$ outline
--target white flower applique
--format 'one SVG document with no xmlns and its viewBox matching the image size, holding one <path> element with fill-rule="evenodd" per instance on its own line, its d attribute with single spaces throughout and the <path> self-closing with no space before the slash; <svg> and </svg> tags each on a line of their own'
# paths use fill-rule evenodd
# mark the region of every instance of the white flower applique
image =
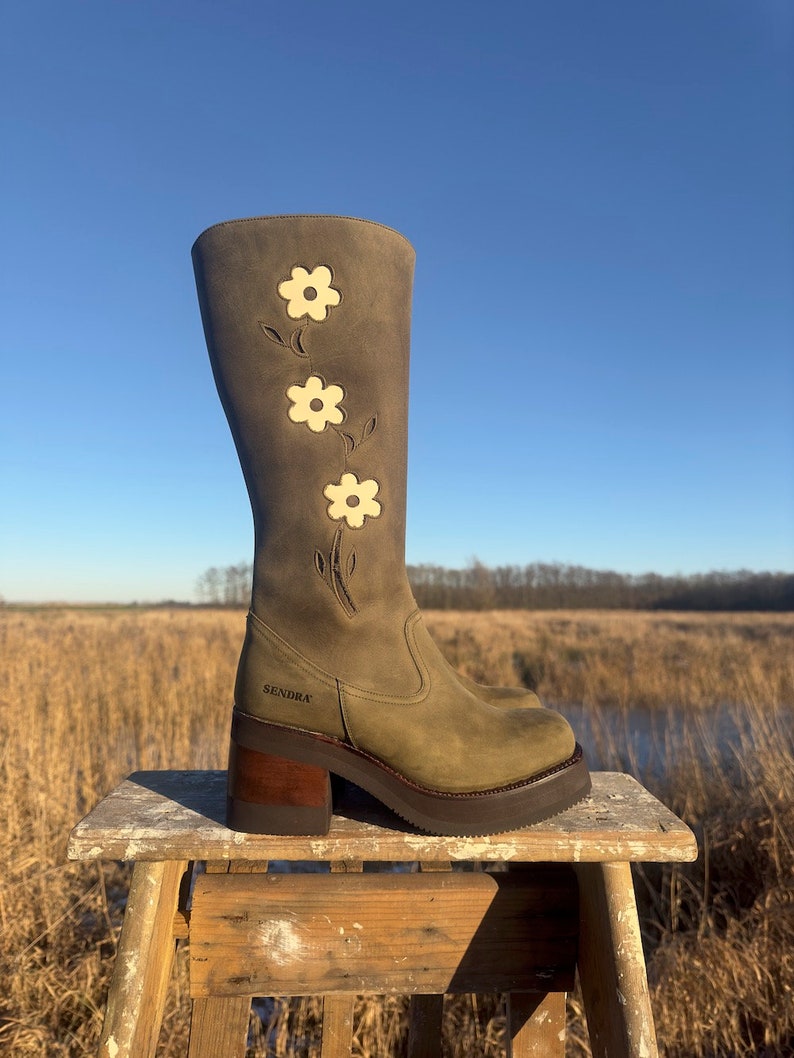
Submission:
<svg viewBox="0 0 794 1058">
<path fill-rule="evenodd" d="M 291 319 L 297 320 L 307 316 L 319 323 L 327 318 L 329 308 L 340 305 L 341 293 L 331 285 L 333 277 L 331 270 L 327 265 L 318 265 L 310 272 L 302 266 L 296 266 L 291 269 L 291 278 L 278 284 L 278 293 L 287 303 L 287 312 Z"/>
<path fill-rule="evenodd" d="M 306 423 L 311 432 L 322 433 L 329 424 L 338 426 L 345 420 L 345 412 L 339 406 L 345 395 L 342 387 L 333 384 L 326 386 L 323 377 L 311 374 L 304 385 L 294 384 L 287 391 L 287 396 L 291 403 L 288 413 L 290 420 L 295 423 Z"/>
<path fill-rule="evenodd" d="M 325 486 L 323 493 L 330 502 L 326 511 L 333 520 L 345 520 L 349 528 L 358 529 L 363 527 L 367 517 L 376 518 L 381 514 L 381 505 L 375 498 L 379 490 L 379 483 L 373 479 L 366 479 L 360 482 L 356 475 L 350 472 L 344 472 L 337 484 L 331 483 Z"/>
</svg>

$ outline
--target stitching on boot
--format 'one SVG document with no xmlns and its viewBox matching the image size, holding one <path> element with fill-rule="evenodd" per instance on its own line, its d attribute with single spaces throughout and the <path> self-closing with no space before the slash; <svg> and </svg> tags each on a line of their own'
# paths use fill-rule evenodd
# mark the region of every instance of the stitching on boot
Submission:
<svg viewBox="0 0 794 1058">
<path fill-rule="evenodd" d="M 379 228 L 387 231 L 397 236 L 413 251 L 413 246 L 407 238 L 395 229 L 381 223 L 367 219 L 350 217 L 339 215 L 297 214 L 299 215 L 266 215 L 250 218 L 240 218 L 216 223 L 203 231 L 194 242 L 194 249 L 200 240 L 206 235 L 216 229 L 221 229 L 245 224 L 260 223 L 264 221 L 275 222 L 308 219 L 316 220 L 345 221 Z"/>
<path fill-rule="evenodd" d="M 346 739 L 355 749 L 359 748 L 355 740 L 352 735 L 349 720 L 346 709 L 345 700 L 345 691 L 342 682 L 337 680 L 337 687 L 340 712 L 341 717 Z"/>
<path fill-rule="evenodd" d="M 404 627 L 404 633 L 408 649 L 421 680 L 420 690 L 411 695 L 400 696 L 367 690 L 352 684 L 339 682 L 347 698 L 395 705 L 406 704 L 415 704 L 425 699 L 429 693 L 431 684 L 429 670 L 423 658 L 414 634 L 414 629 L 421 619 L 421 613 L 417 610 L 412 612 L 406 620 Z"/>
<path fill-rule="evenodd" d="M 248 614 L 251 630 L 268 643 L 269 647 L 287 662 L 302 670 L 306 674 L 330 689 L 337 689 L 338 681 L 332 676 L 316 666 L 310 661 L 284 641 L 252 612 Z"/>
</svg>

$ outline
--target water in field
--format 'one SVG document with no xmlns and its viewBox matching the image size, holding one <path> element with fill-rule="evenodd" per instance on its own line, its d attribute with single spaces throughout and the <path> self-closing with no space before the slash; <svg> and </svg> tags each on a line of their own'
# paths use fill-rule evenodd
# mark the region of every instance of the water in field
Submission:
<svg viewBox="0 0 794 1058">
<path fill-rule="evenodd" d="M 736 764 L 741 754 L 758 734 L 758 715 L 732 706 L 721 706 L 694 708 L 596 707 L 573 704 L 559 708 L 572 725 L 578 741 L 583 745 L 590 770 L 617 770 L 629 772 L 642 780 L 659 779 L 685 761 L 731 770 Z M 768 722 L 775 725 L 792 721 L 791 717 L 772 712 Z"/>
</svg>

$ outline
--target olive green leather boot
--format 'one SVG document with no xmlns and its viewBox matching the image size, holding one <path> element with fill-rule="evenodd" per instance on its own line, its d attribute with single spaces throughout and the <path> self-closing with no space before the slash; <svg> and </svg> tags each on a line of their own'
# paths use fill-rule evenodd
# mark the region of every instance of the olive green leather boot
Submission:
<svg viewBox="0 0 794 1058">
<path fill-rule="evenodd" d="M 448 665 L 429 636 L 408 584 L 404 565 L 409 329 L 414 252 L 402 235 L 372 222 L 336 217 L 262 217 L 216 225 L 198 237 L 193 253 L 201 312 L 216 383 L 236 444 L 253 508 L 255 541 L 252 605 L 236 679 L 229 775 L 229 824 L 236 829 L 266 833 L 325 833 L 331 812 L 329 772 L 356 782 L 409 822 L 431 832 L 457 835 L 495 833 L 529 824 L 566 808 L 589 792 L 589 774 L 568 723 L 554 711 L 490 702 Z"/>
</svg>

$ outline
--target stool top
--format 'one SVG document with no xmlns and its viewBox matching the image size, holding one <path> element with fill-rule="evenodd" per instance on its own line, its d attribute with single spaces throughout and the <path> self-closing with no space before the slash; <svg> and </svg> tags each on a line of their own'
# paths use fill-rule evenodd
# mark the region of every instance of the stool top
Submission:
<svg viewBox="0 0 794 1058">
<path fill-rule="evenodd" d="M 496 861 L 541 862 L 687 861 L 697 858 L 697 844 L 690 829 L 630 775 L 613 772 L 592 772 L 593 791 L 585 800 L 550 819 L 517 831 L 483 837 L 438 837 L 412 828 L 356 787 L 348 787 L 326 836 L 275 836 L 238 833 L 225 827 L 226 771 L 190 771 L 143 771 L 134 773 L 107 796 L 72 830 L 67 851 L 69 859 L 178 860 L 394 861 Z"/>
</svg>

